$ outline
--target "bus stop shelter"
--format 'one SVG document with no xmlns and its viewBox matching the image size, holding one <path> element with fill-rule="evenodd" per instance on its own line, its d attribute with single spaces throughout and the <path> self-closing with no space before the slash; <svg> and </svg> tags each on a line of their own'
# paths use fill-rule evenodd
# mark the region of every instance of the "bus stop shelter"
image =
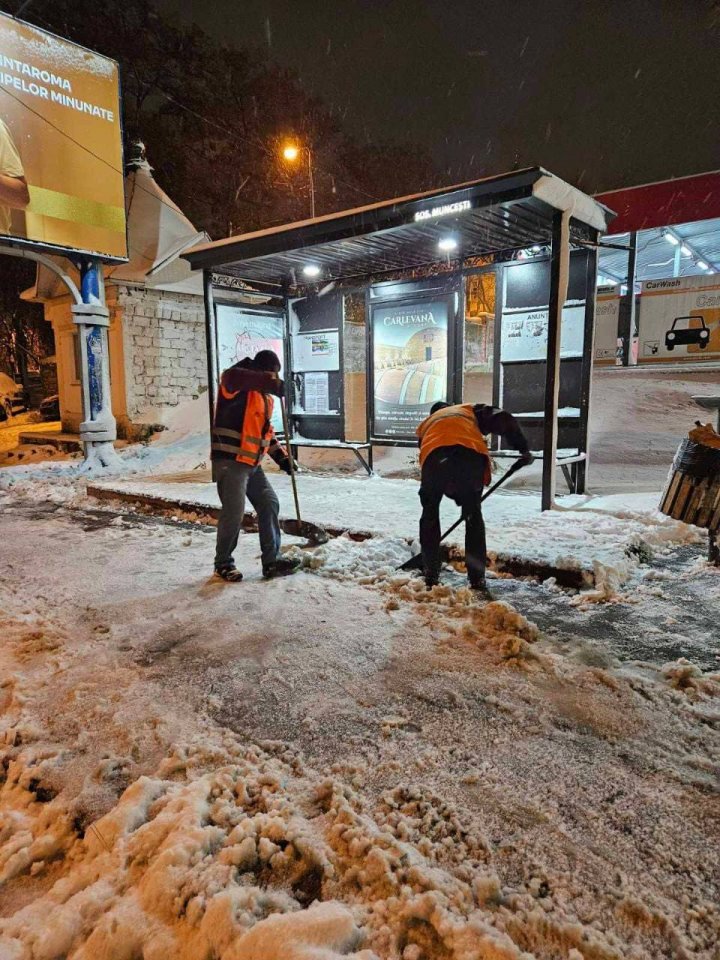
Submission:
<svg viewBox="0 0 720 960">
<path fill-rule="evenodd" d="M 557 468 L 561 467 L 574 493 L 585 489 L 598 243 L 613 214 L 605 206 L 541 168 L 535 167 L 199 245 L 183 254 L 194 269 L 204 270 L 210 407 L 220 372 L 229 363 L 218 351 L 218 322 L 235 295 L 247 305 L 243 309 L 275 323 L 267 342 L 278 342 L 283 354 L 286 383 L 300 391 L 302 412 L 317 411 L 331 396 L 328 424 L 342 405 L 342 324 L 337 321 L 336 306 L 346 291 L 361 292 L 365 306 L 366 338 L 366 445 L 370 454 L 374 444 L 408 445 L 414 442 L 414 423 L 425 416 L 435 398 L 458 402 L 463 398 L 461 325 L 464 319 L 464 285 L 472 272 L 503 269 L 495 303 L 493 400 L 517 415 L 543 461 L 542 506 L 547 510 L 554 502 Z M 344 434 L 332 428 L 315 443 L 342 446 Z M 376 389 L 380 381 L 395 389 L 394 406 Z"/>
</svg>

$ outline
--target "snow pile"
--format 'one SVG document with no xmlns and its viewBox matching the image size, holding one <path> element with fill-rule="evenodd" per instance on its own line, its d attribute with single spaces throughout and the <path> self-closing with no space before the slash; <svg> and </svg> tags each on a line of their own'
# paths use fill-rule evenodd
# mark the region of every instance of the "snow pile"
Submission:
<svg viewBox="0 0 720 960">
<path fill-rule="evenodd" d="M 441 583 L 428 590 L 422 578 L 414 574 L 398 573 L 398 567 L 412 556 L 418 548 L 417 544 L 410 546 L 404 541 L 385 538 L 375 538 L 358 543 L 342 536 L 309 553 L 294 546 L 289 552 L 303 561 L 304 567 L 325 576 L 343 580 L 351 579 L 360 584 L 382 585 L 389 597 L 385 609 L 394 610 L 399 608 L 399 601 L 422 605 L 432 618 L 439 620 L 444 617 L 464 621 L 457 631 L 459 636 L 481 647 L 493 647 L 506 659 L 526 657 L 530 646 L 538 637 L 537 627 L 505 601 L 489 602 L 466 586 L 457 588 Z"/>
<path fill-rule="evenodd" d="M 427 623 L 441 625 L 445 621 L 451 631 L 460 638 L 488 651 L 496 651 L 503 660 L 518 661 L 530 657 L 530 645 L 538 639 L 538 628 L 509 603 L 495 600 L 488 602 L 468 587 L 454 588 L 448 585 L 439 584 L 428 590 L 421 578 L 396 577 L 389 582 L 387 589 L 392 597 L 420 604 Z M 388 604 L 389 609 L 397 608 L 397 602 L 391 599 Z"/>
<path fill-rule="evenodd" d="M 488 841 L 464 831 L 458 811 L 440 801 L 428 803 L 422 792 L 403 787 L 386 797 L 377 822 L 361 813 L 356 793 L 332 778 L 313 788 L 277 748 L 247 747 L 226 733 L 196 741 L 166 757 L 155 776 L 135 780 L 111 811 L 69 841 L 67 816 L 60 800 L 39 798 L 27 776 L 29 754 L 13 759 L 2 799 L 11 806 L 24 788 L 26 806 L 45 805 L 33 825 L 7 820 L 0 847 L 5 861 L 36 876 L 64 859 L 65 869 L 44 894 L 0 922 L 2 956 L 20 960 L 115 960 L 141 955 L 149 960 L 192 960 L 203 955 L 225 960 L 313 960 L 444 957 L 462 960 L 479 957 L 519 960 L 528 956 L 510 940 L 489 890 L 497 883 L 475 876 L 474 868 L 488 861 Z M 422 854 L 409 843 L 414 833 L 423 836 Z M 53 841 L 53 825 L 58 825 L 62 843 Z M 447 872 L 449 850 L 456 867 Z"/>
<path fill-rule="evenodd" d="M 324 576 L 343 580 L 350 579 L 362 584 L 371 584 L 387 580 L 395 576 L 398 568 L 413 555 L 414 549 L 419 549 L 419 544 L 412 547 L 404 540 L 397 538 L 374 537 L 358 543 L 346 535 L 329 540 L 328 543 L 309 553 L 299 548 L 293 548 L 289 553 L 302 561 L 304 567 Z"/>
<path fill-rule="evenodd" d="M 705 694 L 711 697 L 720 695 L 720 673 L 705 673 L 696 665 L 682 657 L 675 661 L 662 666 L 661 674 L 672 687 L 689 695 Z"/>
<path fill-rule="evenodd" d="M 2 793 L 3 804 L 14 811 L 0 835 L 0 863 L 5 864 L 0 883 L 25 870 L 36 876 L 62 858 L 68 867 L 47 893 L 0 923 L 0 956 L 60 960 L 71 953 L 78 960 L 111 960 L 133 956 L 187 960 L 210 955 L 227 960 L 329 960 L 343 955 L 372 960 L 372 952 L 351 953 L 363 939 L 349 908 L 331 900 L 311 906 L 334 873 L 328 844 L 288 799 L 281 786 L 292 772 L 285 763 L 259 748 L 247 748 L 228 736 L 198 741 L 167 756 L 155 777 L 141 777 L 126 790 L 115 807 L 86 830 L 71 822 L 62 800 L 38 794 L 38 771 L 32 749 L 11 760 Z M 23 809 L 41 811 L 33 817 L 22 817 Z"/>
</svg>

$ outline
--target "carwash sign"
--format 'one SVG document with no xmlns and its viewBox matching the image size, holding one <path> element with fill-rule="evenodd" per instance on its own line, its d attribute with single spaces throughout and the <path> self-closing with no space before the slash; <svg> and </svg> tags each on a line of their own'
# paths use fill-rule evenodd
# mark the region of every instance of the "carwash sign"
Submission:
<svg viewBox="0 0 720 960">
<path fill-rule="evenodd" d="M 471 202 L 467 200 L 448 203 L 418 211 L 413 215 L 416 222 L 464 212 L 471 209 Z"/>
<path fill-rule="evenodd" d="M 10 179 L 10 189 L 0 196 L 0 238 L 19 240 L 35 248 L 69 252 L 84 252 L 110 260 L 121 260 L 127 257 L 118 67 L 117 62 L 0 13 L 0 176 Z"/>
</svg>

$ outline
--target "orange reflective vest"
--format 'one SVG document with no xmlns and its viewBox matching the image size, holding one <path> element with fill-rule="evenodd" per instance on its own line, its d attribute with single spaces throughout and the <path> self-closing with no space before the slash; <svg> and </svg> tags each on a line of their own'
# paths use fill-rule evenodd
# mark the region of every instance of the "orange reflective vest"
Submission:
<svg viewBox="0 0 720 960">
<path fill-rule="evenodd" d="M 259 464 L 264 454 L 274 441 L 274 430 L 271 423 L 274 402 L 272 395 L 254 391 L 228 391 L 221 379 L 217 400 L 211 443 L 211 456 L 215 459 L 226 459 L 233 458 L 242 463 L 255 467 Z"/>
<path fill-rule="evenodd" d="M 444 408 L 426 418 L 418 427 L 416 431 L 420 441 L 420 452 L 419 456 L 421 468 L 427 457 L 432 451 L 441 447 L 462 446 L 472 449 L 486 458 L 484 481 L 486 486 L 491 482 L 490 454 L 486 441 L 479 428 L 472 404 L 462 404 Z"/>
</svg>

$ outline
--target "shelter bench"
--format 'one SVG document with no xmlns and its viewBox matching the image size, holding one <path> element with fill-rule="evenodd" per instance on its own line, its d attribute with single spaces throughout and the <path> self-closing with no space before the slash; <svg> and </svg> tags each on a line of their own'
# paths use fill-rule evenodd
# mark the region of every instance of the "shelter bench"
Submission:
<svg viewBox="0 0 720 960">
<path fill-rule="evenodd" d="M 368 442 L 361 442 L 333 440 L 314 440 L 294 437 L 290 441 L 294 459 L 297 460 L 297 448 L 302 448 L 351 450 L 370 477 L 374 475 L 372 445 Z M 360 452 L 366 450 L 366 457 Z"/>
<path fill-rule="evenodd" d="M 570 493 L 576 493 L 580 492 L 579 485 L 580 477 L 579 464 L 584 464 L 587 460 L 587 455 L 584 453 L 579 453 L 567 456 L 558 456 L 556 459 L 556 468 L 558 465 L 561 469 Z M 490 450 L 490 454 L 493 459 L 517 459 L 519 455 L 516 451 Z M 534 453 L 535 460 L 543 461 L 543 453 Z"/>
</svg>

